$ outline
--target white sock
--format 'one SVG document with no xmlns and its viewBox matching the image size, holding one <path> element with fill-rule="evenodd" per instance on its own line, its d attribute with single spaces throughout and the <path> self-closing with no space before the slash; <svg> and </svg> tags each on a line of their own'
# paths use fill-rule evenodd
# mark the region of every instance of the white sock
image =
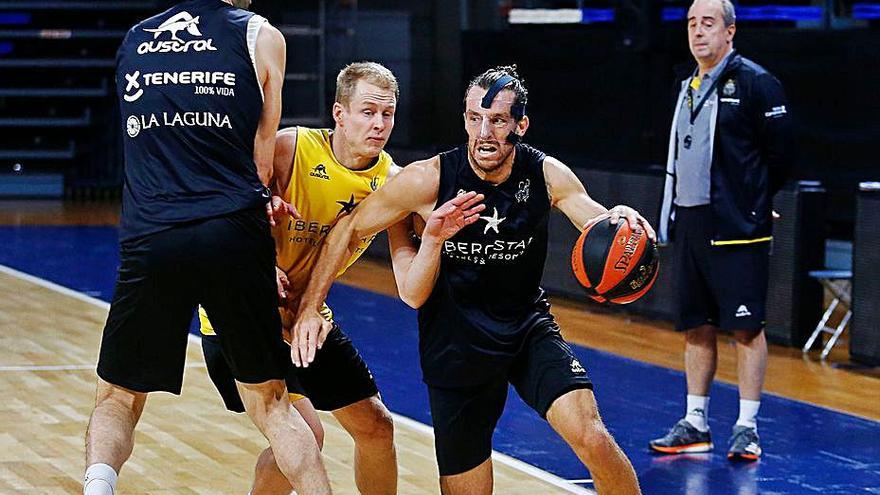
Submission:
<svg viewBox="0 0 880 495">
<path fill-rule="evenodd" d="M 744 400 L 740 400 L 739 416 L 736 424 L 739 425 L 757 429 L 756 417 L 760 406 L 760 401 L 748 400 Z"/>
<path fill-rule="evenodd" d="M 709 431 L 708 422 L 707 424 L 709 396 L 703 396 L 693 395 L 687 394 L 687 409 L 685 417 L 686 420 L 699 431 L 704 432 Z"/>
<path fill-rule="evenodd" d="M 83 493 L 85 495 L 114 495 L 117 479 L 117 473 L 111 466 L 101 463 L 97 463 L 89 466 L 86 471 L 85 475 Z"/>
</svg>

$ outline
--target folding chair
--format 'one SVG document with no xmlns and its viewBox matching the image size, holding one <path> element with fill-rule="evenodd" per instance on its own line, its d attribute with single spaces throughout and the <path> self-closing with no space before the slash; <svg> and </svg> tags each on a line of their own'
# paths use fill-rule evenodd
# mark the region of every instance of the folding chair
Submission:
<svg viewBox="0 0 880 495">
<path fill-rule="evenodd" d="M 809 276 L 819 281 L 833 295 L 833 299 L 827 308 L 815 329 L 803 347 L 802 352 L 807 353 L 823 332 L 832 335 L 825 344 L 820 357 L 823 361 L 828 355 L 849 322 L 852 315 L 851 304 L 851 287 L 852 271 L 846 270 L 818 270 L 809 272 Z M 847 311 L 835 328 L 827 325 L 829 319 L 840 303 Z"/>
</svg>

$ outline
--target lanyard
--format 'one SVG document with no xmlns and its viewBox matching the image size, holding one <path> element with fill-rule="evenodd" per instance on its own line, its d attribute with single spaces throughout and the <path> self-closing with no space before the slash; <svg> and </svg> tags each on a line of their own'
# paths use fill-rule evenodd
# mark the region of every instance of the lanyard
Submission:
<svg viewBox="0 0 880 495">
<path fill-rule="evenodd" d="M 713 81 L 704 96 L 694 109 L 693 102 L 694 96 L 692 87 L 688 83 L 687 92 L 688 107 L 690 111 L 690 124 L 693 125 L 699 113 L 708 99 L 710 98 L 712 94 L 716 89 L 721 79 L 721 72 L 719 72 L 719 76 Z"/>
<path fill-rule="evenodd" d="M 733 52 L 728 55 L 723 68 L 717 72 L 717 76 L 708 89 L 698 105 L 694 109 L 693 102 L 693 91 L 689 81 L 687 89 L 688 107 L 690 111 L 690 123 L 692 127 L 696 118 L 706 102 L 716 89 L 727 67 L 732 59 Z"/>
</svg>

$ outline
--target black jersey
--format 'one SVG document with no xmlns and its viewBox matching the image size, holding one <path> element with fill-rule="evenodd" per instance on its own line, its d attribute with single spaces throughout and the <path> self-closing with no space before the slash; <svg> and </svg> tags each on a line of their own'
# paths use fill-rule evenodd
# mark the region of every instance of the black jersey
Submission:
<svg viewBox="0 0 880 495">
<path fill-rule="evenodd" d="M 456 386 L 483 382 L 503 373 L 511 359 L 518 353 L 530 329 L 546 322 L 552 323 L 546 298 L 540 284 L 546 258 L 550 204 L 543 172 L 544 153 L 524 144 L 515 147 L 515 158 L 510 178 L 496 186 L 479 178 L 469 164 L 467 147 L 463 146 L 440 154 L 440 182 L 436 207 L 463 192 L 472 191 L 484 194 L 486 208 L 476 223 L 466 227 L 444 243 L 438 279 L 428 300 L 419 310 L 420 352 L 425 382 L 437 386 Z"/>
<path fill-rule="evenodd" d="M 124 144 L 125 174 L 121 236 L 124 240 L 156 232 L 183 222 L 221 215 L 266 204 L 269 195 L 259 179 L 253 157 L 254 140 L 262 109 L 262 90 L 256 74 L 254 55 L 257 33 L 266 19 L 218 0 L 189 0 L 135 25 L 127 34 L 117 54 L 117 84 Z"/>
</svg>

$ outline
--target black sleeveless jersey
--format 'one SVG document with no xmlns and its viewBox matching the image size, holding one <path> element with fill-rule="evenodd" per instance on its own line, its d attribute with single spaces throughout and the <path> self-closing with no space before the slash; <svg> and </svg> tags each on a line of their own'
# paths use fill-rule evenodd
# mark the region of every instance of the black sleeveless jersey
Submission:
<svg viewBox="0 0 880 495">
<path fill-rule="evenodd" d="M 254 52 L 258 30 L 266 19 L 218 0 L 189 0 L 130 28 L 117 54 L 117 90 L 120 109 L 125 161 L 121 239 L 125 240 L 153 233 L 180 223 L 229 213 L 262 205 L 268 201 L 268 192 L 260 182 L 253 159 L 254 140 L 262 109 L 262 91 L 256 73 Z"/>
<path fill-rule="evenodd" d="M 484 194 L 486 208 L 476 223 L 466 227 L 444 243 L 438 279 L 428 300 L 419 310 L 420 352 L 425 382 L 437 386 L 453 386 L 480 383 L 504 373 L 507 364 L 519 351 L 529 330 L 550 320 L 549 305 L 540 284 L 546 258 L 550 204 L 543 172 L 544 153 L 524 144 L 515 147 L 515 158 L 510 178 L 496 186 L 480 179 L 470 167 L 466 145 L 440 154 L 440 182 L 436 207 L 463 192 L 472 191 Z"/>
</svg>

